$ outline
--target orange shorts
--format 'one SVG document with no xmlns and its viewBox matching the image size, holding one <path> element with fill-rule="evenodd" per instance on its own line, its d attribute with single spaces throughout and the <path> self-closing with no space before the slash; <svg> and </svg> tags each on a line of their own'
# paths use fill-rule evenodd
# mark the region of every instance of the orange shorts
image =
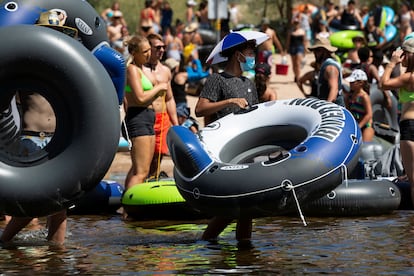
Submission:
<svg viewBox="0 0 414 276">
<path fill-rule="evenodd" d="M 155 153 L 167 154 L 168 153 L 168 149 L 166 141 L 167 133 L 171 125 L 169 116 L 167 112 L 162 112 L 164 113 L 158 113 L 156 114 L 156 118 L 154 126 L 155 136 L 156 136 Z"/>
</svg>

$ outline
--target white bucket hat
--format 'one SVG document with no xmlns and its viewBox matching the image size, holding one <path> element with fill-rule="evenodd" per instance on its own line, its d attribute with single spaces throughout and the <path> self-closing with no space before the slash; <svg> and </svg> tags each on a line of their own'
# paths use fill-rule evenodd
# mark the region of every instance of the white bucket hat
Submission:
<svg viewBox="0 0 414 276">
<path fill-rule="evenodd" d="M 356 70 L 353 70 L 350 76 L 345 79 L 347 81 L 351 83 L 357 81 L 367 81 L 368 79 L 366 74 L 363 70 L 359 69 L 354 69 Z"/>
</svg>

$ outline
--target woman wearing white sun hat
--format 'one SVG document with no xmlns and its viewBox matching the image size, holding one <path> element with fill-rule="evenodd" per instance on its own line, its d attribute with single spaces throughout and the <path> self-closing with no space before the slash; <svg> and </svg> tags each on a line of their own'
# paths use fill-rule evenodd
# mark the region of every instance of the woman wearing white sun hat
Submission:
<svg viewBox="0 0 414 276">
<path fill-rule="evenodd" d="M 344 79 L 350 83 L 350 93 L 346 95 L 345 100 L 346 108 L 351 112 L 358 124 L 361 130 L 364 142 L 371 142 L 375 134 L 373 127 L 373 114 L 371 101 L 368 93 L 369 89 L 368 79 L 366 73 L 359 69 L 357 69 L 352 72 L 350 76 Z"/>
</svg>

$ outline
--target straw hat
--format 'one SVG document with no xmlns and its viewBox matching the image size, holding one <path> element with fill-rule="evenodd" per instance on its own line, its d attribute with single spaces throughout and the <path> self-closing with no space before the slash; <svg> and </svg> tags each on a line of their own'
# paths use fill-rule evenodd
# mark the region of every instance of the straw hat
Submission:
<svg viewBox="0 0 414 276">
<path fill-rule="evenodd" d="M 197 22 L 193 22 L 191 23 L 187 26 L 185 27 L 184 32 L 189 33 L 195 32 L 198 28 L 199 26 Z"/>
<path fill-rule="evenodd" d="M 336 51 L 337 49 L 336 47 L 332 46 L 329 40 L 329 39 L 323 37 L 319 37 L 315 39 L 315 43 L 312 46 L 308 47 L 308 50 L 312 51 L 319 48 L 323 48 L 332 53 Z"/>
<path fill-rule="evenodd" d="M 178 65 L 179 67 L 179 63 L 176 59 L 172 58 L 169 58 L 165 60 L 164 64 L 171 70 L 175 69 Z"/>
<path fill-rule="evenodd" d="M 48 27 L 54 29 L 72 37 L 77 37 L 78 33 L 77 29 L 66 26 L 64 26 L 65 22 L 67 16 L 65 11 L 57 9 L 53 9 L 48 11 L 47 11 L 40 14 L 40 16 L 36 25 Z"/>
</svg>

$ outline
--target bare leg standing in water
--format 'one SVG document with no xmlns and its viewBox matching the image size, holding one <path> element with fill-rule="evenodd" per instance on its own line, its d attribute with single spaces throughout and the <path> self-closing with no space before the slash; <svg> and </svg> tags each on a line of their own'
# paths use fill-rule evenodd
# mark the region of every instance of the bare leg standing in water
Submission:
<svg viewBox="0 0 414 276">
<path fill-rule="evenodd" d="M 21 153 L 27 155 L 45 147 L 52 137 L 56 126 L 56 120 L 53 109 L 47 100 L 39 94 L 35 93 L 20 93 L 19 98 L 23 114 L 23 127 L 21 139 L 22 151 Z M 66 210 L 63 210 L 49 216 L 48 217 L 48 240 L 60 244 L 64 243 L 66 232 Z M 37 222 L 37 218 L 27 217 L 12 217 L 7 225 L 0 238 L 0 242 L 8 242 L 12 240 L 14 236 L 30 223 Z"/>
</svg>

